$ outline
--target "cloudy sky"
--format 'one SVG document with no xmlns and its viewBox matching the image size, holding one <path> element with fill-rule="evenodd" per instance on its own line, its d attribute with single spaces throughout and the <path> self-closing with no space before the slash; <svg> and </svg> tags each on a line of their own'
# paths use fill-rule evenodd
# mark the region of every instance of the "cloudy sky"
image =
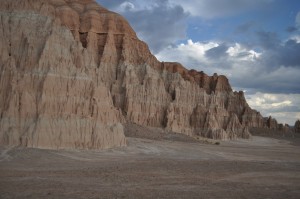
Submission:
<svg viewBox="0 0 300 199">
<path fill-rule="evenodd" d="M 296 119 L 300 119 L 300 0 L 294 0 L 96 0 L 102 5 L 109 9 L 121 14 L 127 19 L 138 34 L 139 38 L 147 42 L 152 52 L 160 61 L 176 61 L 182 63 L 185 67 L 205 72 L 210 75 L 216 72 L 227 76 L 234 90 L 245 90 L 247 100 L 251 107 L 256 109 L 266 116 L 272 115 L 280 122 L 293 125 Z"/>
</svg>

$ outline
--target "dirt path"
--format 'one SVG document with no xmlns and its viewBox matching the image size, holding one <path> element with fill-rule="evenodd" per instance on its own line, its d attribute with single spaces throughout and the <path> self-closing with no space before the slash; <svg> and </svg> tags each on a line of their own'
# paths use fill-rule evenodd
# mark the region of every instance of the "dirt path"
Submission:
<svg viewBox="0 0 300 199">
<path fill-rule="evenodd" d="M 30 149 L 1 149 L 0 176 L 0 198 L 102 198 L 231 198 L 291 198 L 300 199 L 300 145 L 291 145 L 288 141 L 254 136 L 252 140 L 245 140 L 222 142 L 219 146 L 192 142 L 181 142 L 169 140 L 152 140 L 136 138 L 128 138 L 129 146 L 124 148 L 120 148 L 101 151 L 87 151 L 63 150 L 59 151 Z"/>
</svg>

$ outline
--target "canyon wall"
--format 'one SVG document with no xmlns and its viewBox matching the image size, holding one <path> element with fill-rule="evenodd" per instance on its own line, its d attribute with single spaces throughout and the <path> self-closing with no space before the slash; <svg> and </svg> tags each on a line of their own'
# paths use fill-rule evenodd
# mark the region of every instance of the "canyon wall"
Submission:
<svg viewBox="0 0 300 199">
<path fill-rule="evenodd" d="M 85 49 L 80 42 L 76 41 L 69 28 L 63 25 L 64 16 L 59 13 L 70 14 L 61 9 L 72 10 L 64 5 L 58 6 L 62 1 L 48 1 L 6 1 L 0 0 L 0 21 L 1 25 L 0 38 L 0 115 L 0 145 L 22 146 L 44 148 L 75 148 L 90 149 L 107 148 L 126 145 L 122 123 L 124 119 L 120 110 L 114 107 L 110 91 L 103 82 L 97 80 L 97 66 L 94 60 L 94 56 Z"/>
<path fill-rule="evenodd" d="M 216 139 L 223 139 L 250 138 L 249 127 L 267 128 L 268 124 L 260 113 L 250 108 L 245 99 L 243 92 L 233 92 L 227 78 L 221 75 L 208 76 L 203 71 L 188 70 L 178 63 L 159 62 L 151 53 L 146 43 L 139 40 L 134 31 L 123 17 L 100 6 L 93 0 L 0 0 L 0 144 L 5 145 L 20 145 L 29 147 L 50 148 L 105 148 L 126 145 L 122 123 L 129 122 L 147 126 L 159 127 L 191 136 L 198 135 Z"/>
</svg>

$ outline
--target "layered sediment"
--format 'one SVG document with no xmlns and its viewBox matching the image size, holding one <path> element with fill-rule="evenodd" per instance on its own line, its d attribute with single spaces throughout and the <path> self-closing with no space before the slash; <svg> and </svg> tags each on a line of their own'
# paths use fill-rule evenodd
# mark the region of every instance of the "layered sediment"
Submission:
<svg viewBox="0 0 300 199">
<path fill-rule="evenodd" d="M 122 123 L 130 122 L 146 126 L 158 127 L 192 136 L 199 135 L 215 139 L 223 139 L 250 138 L 249 127 L 267 128 L 273 125 L 272 121 L 266 122 L 260 113 L 250 108 L 245 99 L 243 92 L 233 92 L 227 78 L 221 75 L 208 76 L 203 71 L 188 70 L 178 63 L 159 62 L 151 53 L 146 43 L 138 39 L 134 31 L 123 17 L 102 7 L 92 0 L 0 0 L 0 93 L 0 145 L 21 145 L 29 147 L 50 148 L 105 148 L 126 145 Z"/>
</svg>

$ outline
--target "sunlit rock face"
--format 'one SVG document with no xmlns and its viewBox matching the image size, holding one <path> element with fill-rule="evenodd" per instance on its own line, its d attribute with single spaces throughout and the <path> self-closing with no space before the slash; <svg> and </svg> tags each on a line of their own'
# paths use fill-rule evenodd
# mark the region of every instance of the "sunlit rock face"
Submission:
<svg viewBox="0 0 300 199">
<path fill-rule="evenodd" d="M 250 138 L 248 127 L 267 127 L 267 123 L 259 112 L 251 109 L 246 102 L 243 92 L 233 92 L 227 78 L 221 75 L 208 76 L 203 71 L 188 70 L 178 63 L 171 63 L 159 62 L 150 52 L 148 46 L 137 38 L 136 34 L 124 18 L 102 7 L 92 0 L 0 0 L 0 94 L 0 145 L 7 145 L 46 148 L 76 148 L 99 149 L 126 145 L 122 123 L 129 122 L 147 126 L 159 127 L 192 136 L 199 135 L 215 139 L 223 139 Z"/>
<path fill-rule="evenodd" d="M 98 52 L 95 51 L 95 47 L 90 45 L 86 48 L 84 38 L 88 43 L 90 38 L 101 42 L 101 34 L 113 31 L 123 32 L 122 24 L 129 26 L 122 18 L 105 10 L 92 1 L 79 1 L 7 0 L 0 0 L 0 7 L 0 94 L 0 145 L 22 146 L 54 149 L 63 148 L 99 149 L 126 145 L 122 123 L 124 119 L 121 111 L 114 107 L 110 91 L 106 84 L 102 81 L 99 73 L 106 73 L 105 68 L 100 68 Z M 103 65 L 116 58 L 106 56 Z M 110 54 L 109 49 L 103 49 L 104 52 Z M 83 36 L 90 32 L 92 33 L 87 38 Z M 98 30 L 92 27 L 98 27 L 103 28 Z M 115 27 L 120 23 L 119 30 Z M 111 26 L 112 21 L 116 26 Z M 108 42 L 110 39 L 102 39 Z"/>
</svg>

